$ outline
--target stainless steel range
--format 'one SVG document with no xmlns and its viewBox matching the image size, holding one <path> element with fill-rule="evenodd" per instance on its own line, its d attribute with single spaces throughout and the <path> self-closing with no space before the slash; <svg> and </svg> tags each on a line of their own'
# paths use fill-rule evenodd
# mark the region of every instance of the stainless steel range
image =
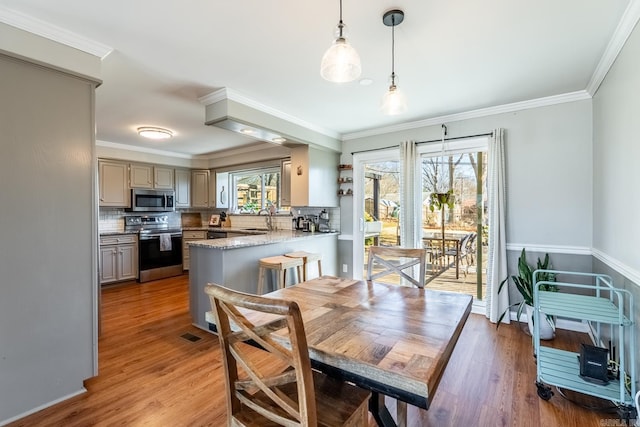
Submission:
<svg viewBox="0 0 640 427">
<path fill-rule="evenodd" d="M 144 215 L 140 216 L 125 216 L 125 231 L 139 231 L 139 281 L 144 282 L 183 274 L 182 257 L 182 229 L 175 227 L 169 227 L 168 215 Z"/>
</svg>

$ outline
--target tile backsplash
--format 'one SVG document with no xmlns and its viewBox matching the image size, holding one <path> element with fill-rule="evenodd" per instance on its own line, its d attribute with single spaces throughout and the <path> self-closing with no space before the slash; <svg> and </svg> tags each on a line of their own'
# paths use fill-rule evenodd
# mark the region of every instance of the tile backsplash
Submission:
<svg viewBox="0 0 640 427">
<path fill-rule="evenodd" d="M 210 215 L 215 212 L 209 211 L 176 211 L 178 212 L 162 213 L 169 217 L 169 225 L 172 227 L 208 227 L 209 219 Z M 99 223 L 98 221 L 99 232 L 115 232 L 124 231 L 124 217 L 138 214 L 115 208 L 100 208 L 99 213 Z M 232 214 L 227 216 L 227 220 L 224 225 L 228 227 L 243 228 L 266 228 L 266 217 L 253 214 Z M 294 215 L 277 215 L 272 218 L 272 223 L 278 230 L 287 230 L 292 229 L 292 219 L 300 215 L 319 215 L 323 208 L 317 208 L 301 207 L 293 209 Z M 338 230 L 340 225 L 340 208 L 325 208 L 330 215 L 329 228 Z"/>
</svg>

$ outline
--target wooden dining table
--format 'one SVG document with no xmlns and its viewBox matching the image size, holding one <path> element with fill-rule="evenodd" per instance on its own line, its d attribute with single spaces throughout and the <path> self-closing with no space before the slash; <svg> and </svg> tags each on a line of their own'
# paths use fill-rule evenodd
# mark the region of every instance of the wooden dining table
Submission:
<svg viewBox="0 0 640 427">
<path fill-rule="evenodd" d="M 470 312 L 473 298 L 469 295 L 327 276 L 324 276 L 270 293 L 265 296 L 296 301 L 301 309 L 312 366 L 330 376 L 349 381 L 372 392 L 370 409 L 379 426 L 394 426 L 395 423 L 384 404 L 384 397 L 388 396 L 424 409 L 428 409 L 443 373 Z M 269 320 L 267 315 L 254 314 L 249 320 L 260 323 Z M 209 311 L 206 316 L 211 329 L 215 331 L 215 316 Z M 274 338 L 279 339 L 276 331 Z"/>
</svg>

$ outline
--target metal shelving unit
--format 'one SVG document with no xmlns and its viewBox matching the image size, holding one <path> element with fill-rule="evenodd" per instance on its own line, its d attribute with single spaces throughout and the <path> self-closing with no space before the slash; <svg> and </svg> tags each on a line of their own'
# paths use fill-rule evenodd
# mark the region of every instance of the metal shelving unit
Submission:
<svg viewBox="0 0 640 427">
<path fill-rule="evenodd" d="M 635 362 L 636 344 L 633 323 L 634 303 L 632 294 L 624 289 L 615 288 L 610 276 L 599 274 L 552 270 L 538 270 L 533 273 L 534 291 L 534 319 L 538 319 L 539 313 L 587 322 L 593 330 L 597 345 L 602 344 L 601 337 L 602 328 L 608 328 L 612 345 L 618 349 L 619 359 L 619 379 L 613 378 L 606 384 L 599 384 L 585 380 L 580 376 L 579 353 L 552 348 L 541 344 L 539 322 L 534 322 L 533 340 L 537 357 L 537 381 L 538 395 L 546 401 L 552 397 L 551 385 L 613 401 L 618 407 L 621 418 L 628 420 L 634 416 L 633 398 L 636 393 L 636 381 Z M 553 273 L 564 279 L 593 283 L 592 284 L 538 281 L 537 276 L 542 273 Z M 544 291 L 539 289 L 543 285 L 556 285 L 561 292 Z M 628 390 L 626 383 L 627 378 L 631 381 Z"/>
</svg>

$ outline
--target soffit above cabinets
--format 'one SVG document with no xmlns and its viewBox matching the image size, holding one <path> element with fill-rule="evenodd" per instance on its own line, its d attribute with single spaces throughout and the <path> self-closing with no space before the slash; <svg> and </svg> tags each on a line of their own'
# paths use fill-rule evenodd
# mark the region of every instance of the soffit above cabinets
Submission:
<svg viewBox="0 0 640 427">
<path fill-rule="evenodd" d="M 205 124 L 225 129 L 230 131 L 247 135 L 263 141 L 287 147 L 294 147 L 302 145 L 308 145 L 317 148 L 337 152 L 341 152 L 341 140 L 336 136 L 327 134 L 279 116 L 247 104 L 238 99 L 232 99 L 229 95 L 233 93 L 225 88 L 215 92 L 208 96 L 200 99 L 205 106 Z M 283 142 L 276 142 L 277 138 L 285 138 Z"/>
</svg>

